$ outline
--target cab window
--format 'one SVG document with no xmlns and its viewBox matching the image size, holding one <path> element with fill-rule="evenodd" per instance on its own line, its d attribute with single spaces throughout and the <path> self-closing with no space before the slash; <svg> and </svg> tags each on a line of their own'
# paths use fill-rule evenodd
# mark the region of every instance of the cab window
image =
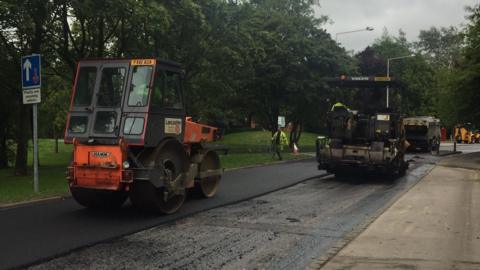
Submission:
<svg viewBox="0 0 480 270">
<path fill-rule="evenodd" d="M 70 119 L 68 130 L 69 133 L 82 134 L 86 132 L 88 123 L 88 117 L 86 116 L 71 116 Z"/>
<path fill-rule="evenodd" d="M 94 128 L 94 132 L 97 133 L 109 134 L 114 132 L 116 127 L 115 125 L 116 121 L 116 112 L 112 111 L 101 111 L 97 113 Z"/>
<path fill-rule="evenodd" d="M 134 66 L 131 84 L 129 90 L 128 106 L 146 106 L 148 102 L 149 88 L 150 83 L 151 79 L 152 70 L 152 66 Z"/>
<path fill-rule="evenodd" d="M 76 86 L 75 94 L 73 102 L 74 106 L 90 106 L 91 104 L 93 94 L 94 90 L 97 72 L 97 67 L 81 67 L 79 71 Z"/>
<path fill-rule="evenodd" d="M 129 135 L 139 135 L 143 133 L 144 122 L 144 118 L 142 117 L 127 117 L 125 120 L 124 129 L 123 133 Z"/>
<path fill-rule="evenodd" d="M 158 105 L 165 108 L 182 109 L 183 107 L 182 99 L 181 94 L 181 83 L 180 74 L 171 71 L 157 70 L 157 76 L 156 81 L 154 87 L 154 92 L 152 100 L 152 105 Z"/>
<path fill-rule="evenodd" d="M 121 67 L 107 67 L 102 70 L 102 74 L 101 81 L 98 93 L 97 105 L 104 107 L 119 107 L 120 105 L 123 93 L 123 88 L 125 76 L 125 68 Z"/>
</svg>

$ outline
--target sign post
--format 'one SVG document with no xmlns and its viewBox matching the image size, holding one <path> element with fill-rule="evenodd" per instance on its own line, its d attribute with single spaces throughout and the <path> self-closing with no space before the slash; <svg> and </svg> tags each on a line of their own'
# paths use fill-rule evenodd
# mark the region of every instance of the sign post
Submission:
<svg viewBox="0 0 480 270">
<path fill-rule="evenodd" d="M 41 58 L 39 54 L 34 54 L 22 57 L 21 62 L 22 86 L 23 104 L 33 104 L 33 157 L 34 179 L 34 191 L 39 192 L 38 162 L 38 129 L 37 125 L 38 111 L 38 105 L 41 101 Z"/>
<path fill-rule="evenodd" d="M 456 133 L 456 128 L 454 128 L 453 131 L 453 152 L 456 153 L 457 151 L 457 144 L 456 146 L 457 142 Z M 459 131 L 460 133 L 460 130 Z"/>
</svg>

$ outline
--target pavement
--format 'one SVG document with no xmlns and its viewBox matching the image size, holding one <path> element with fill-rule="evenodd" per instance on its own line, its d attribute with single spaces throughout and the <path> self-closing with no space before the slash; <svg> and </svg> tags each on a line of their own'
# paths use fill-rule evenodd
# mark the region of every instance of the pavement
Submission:
<svg viewBox="0 0 480 270">
<path fill-rule="evenodd" d="M 0 209 L 0 269 L 18 268 L 62 255 L 80 248 L 91 246 L 101 242 L 109 241 L 117 238 L 169 222 L 171 222 L 202 211 L 239 202 L 251 198 L 294 185 L 306 180 L 326 174 L 316 168 L 316 163 L 313 158 L 305 160 L 239 170 L 229 171 L 224 174 L 218 193 L 214 198 L 206 199 L 189 199 L 177 214 L 162 216 L 140 213 L 128 204 L 118 211 L 92 211 L 81 207 L 73 199 L 69 198 L 5 209 Z"/>
<path fill-rule="evenodd" d="M 478 152 L 479 150 L 479 144 L 466 144 L 462 143 L 462 144 L 457 143 L 456 146 L 456 151 L 458 151 L 464 153 L 469 153 Z M 448 151 L 452 151 L 453 153 L 454 146 L 455 145 L 451 142 L 442 142 L 441 145 L 441 150 Z"/>
<path fill-rule="evenodd" d="M 430 173 L 397 201 L 365 230 L 330 259 L 326 263 L 320 259 L 316 259 L 310 266 L 311 269 L 366 269 L 480 269 L 480 154 L 478 146 L 462 145 L 462 150 L 470 153 L 452 156 L 442 159 Z"/>
</svg>

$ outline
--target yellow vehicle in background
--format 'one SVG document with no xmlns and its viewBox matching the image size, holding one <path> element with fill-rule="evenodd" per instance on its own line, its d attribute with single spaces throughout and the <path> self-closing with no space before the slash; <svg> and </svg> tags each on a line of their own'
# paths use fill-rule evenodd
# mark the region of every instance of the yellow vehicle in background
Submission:
<svg viewBox="0 0 480 270">
<path fill-rule="evenodd" d="M 472 137 L 472 143 L 480 143 L 480 131 L 475 131 L 477 132 L 473 132 Z"/>
<path fill-rule="evenodd" d="M 465 143 L 469 144 L 474 143 L 479 143 L 480 141 L 480 132 L 476 131 L 475 133 L 473 130 L 470 123 L 466 123 L 468 124 L 459 124 L 454 128 L 455 134 L 454 134 L 456 142 L 459 143 Z"/>
</svg>

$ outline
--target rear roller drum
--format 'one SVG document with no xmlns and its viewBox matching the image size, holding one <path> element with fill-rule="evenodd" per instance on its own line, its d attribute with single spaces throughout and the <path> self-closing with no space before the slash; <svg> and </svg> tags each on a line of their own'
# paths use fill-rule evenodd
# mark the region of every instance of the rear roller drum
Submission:
<svg viewBox="0 0 480 270">
<path fill-rule="evenodd" d="M 219 183 L 221 179 L 221 175 L 212 176 L 201 178 L 196 180 L 195 185 L 196 192 L 202 196 L 206 198 L 213 197 L 216 193 L 218 189 Z M 199 173 L 208 173 L 208 171 L 220 169 L 220 163 L 218 155 L 213 151 L 207 153 L 200 164 L 199 169 Z"/>
<path fill-rule="evenodd" d="M 152 182 L 140 180 L 133 183 L 130 193 L 130 198 L 134 206 L 144 210 L 156 212 L 164 214 L 171 214 L 177 211 L 183 205 L 186 196 L 185 191 L 185 184 L 182 180 L 178 180 L 186 173 L 188 166 L 188 161 L 184 150 L 181 144 L 172 140 L 164 143 L 150 155 L 142 160 L 142 164 L 149 164 L 155 162 L 155 164 L 161 172 L 152 175 L 165 175 L 168 179 L 162 187 L 155 187 L 152 183 L 157 179 L 152 179 Z"/>
<path fill-rule="evenodd" d="M 81 188 L 71 187 L 70 190 L 73 198 L 81 205 L 90 208 L 109 209 L 118 208 L 122 206 L 128 197 L 126 193 L 122 191 L 114 191 L 100 190 Z"/>
</svg>

